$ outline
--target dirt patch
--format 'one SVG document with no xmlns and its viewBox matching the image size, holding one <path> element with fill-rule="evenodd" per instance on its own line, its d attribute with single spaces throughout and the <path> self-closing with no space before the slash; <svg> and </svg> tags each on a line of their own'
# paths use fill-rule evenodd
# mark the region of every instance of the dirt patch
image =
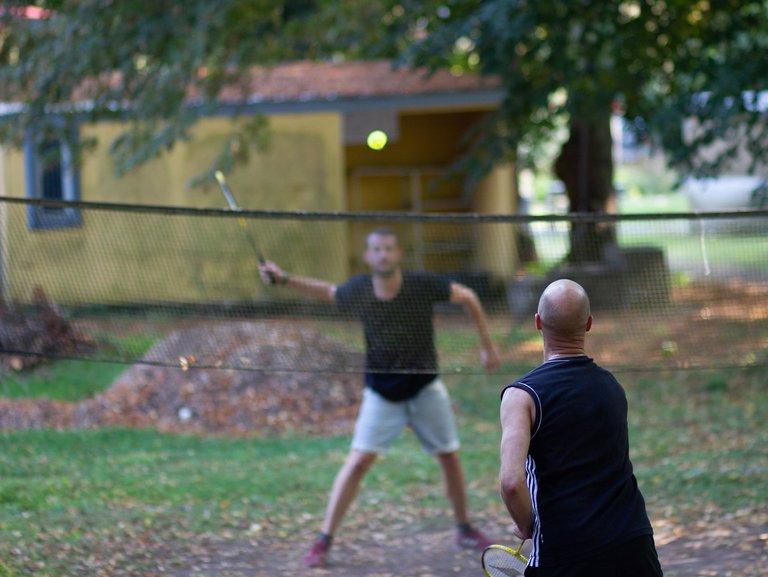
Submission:
<svg viewBox="0 0 768 577">
<path fill-rule="evenodd" d="M 657 521 L 655 525 L 657 547 L 666 577 L 756 577 L 768 575 L 768 513 L 745 514 L 741 519 L 701 519 L 683 524 L 679 520 Z"/>
<path fill-rule="evenodd" d="M 359 372 L 339 373 L 330 371 L 335 367 L 362 368 L 363 355 L 309 328 L 287 325 L 277 332 L 270 326 L 251 323 L 229 323 L 225 325 L 207 324 L 172 333 L 144 356 L 144 361 L 151 364 L 155 359 L 179 358 L 178 367 L 156 366 L 149 364 L 135 365 L 126 370 L 106 392 L 76 403 L 61 402 L 44 399 L 10 401 L 0 399 L 0 429 L 42 428 L 79 429 L 109 426 L 149 427 L 168 432 L 240 435 L 269 434 L 290 431 L 309 434 L 335 434 L 349 431 L 361 394 L 361 377 Z M 273 352 L 278 346 L 282 363 L 310 363 L 318 369 L 316 373 L 276 371 L 271 367 Z M 195 368 L 196 364 L 215 367 L 220 362 L 223 366 L 244 365 L 254 370 Z M 217 358 L 206 358 L 204 351 L 215 350 Z"/>
<path fill-rule="evenodd" d="M 333 546 L 328 568 L 308 570 L 302 565 L 302 559 L 314 535 L 309 530 L 287 536 L 269 534 L 243 539 L 210 536 L 194 546 L 196 554 L 182 565 L 167 569 L 162 573 L 179 577 L 271 577 L 281 575 L 316 575 L 320 577 L 441 577 L 482 575 L 479 552 L 454 546 L 454 534 L 446 518 L 443 528 L 393 523 L 386 527 L 362 526 L 356 531 L 355 524 L 365 524 L 353 515 L 338 543 Z M 732 526 L 705 520 L 686 526 L 673 523 L 658 523 L 655 538 L 665 577 L 758 577 L 768 574 L 767 517 L 753 517 L 751 522 Z M 483 528 L 500 543 L 515 546 L 519 543 L 502 525 L 486 523 Z M 528 553 L 530 543 L 525 543 L 523 553 Z"/>
</svg>

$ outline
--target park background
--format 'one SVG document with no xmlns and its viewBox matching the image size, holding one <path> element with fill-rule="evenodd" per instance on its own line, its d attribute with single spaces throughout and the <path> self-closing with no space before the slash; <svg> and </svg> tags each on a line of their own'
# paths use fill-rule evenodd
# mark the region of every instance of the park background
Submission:
<svg viewBox="0 0 768 577">
<path fill-rule="evenodd" d="M 261 285 L 249 236 L 289 271 L 339 281 L 360 270 L 363 232 L 386 223 L 403 237 L 407 265 L 446 274 L 475 288 L 486 306 L 504 364 L 494 375 L 479 370 L 477 340 L 462 313 L 449 307 L 437 311 L 440 363 L 459 415 L 473 516 L 487 532 L 513 543 L 497 491 L 499 387 L 540 362 L 540 340 L 530 321 L 538 292 L 552 277 L 573 276 L 593 294 L 596 322 L 588 342 L 590 354 L 618 374 L 629 394 L 632 453 L 667 575 L 761 575 L 767 570 L 765 389 L 768 249 L 765 198 L 760 69 L 765 34 L 761 4 L 593 3 L 546 13 L 548 3 L 520 12 L 510 3 L 405 6 L 371 3 L 384 11 L 381 30 L 409 21 L 403 53 L 422 45 L 413 62 L 437 67 L 395 66 L 392 58 L 333 58 L 312 62 L 295 58 L 302 47 L 326 48 L 317 31 L 333 31 L 352 48 L 359 33 L 324 11 L 285 5 L 268 16 L 246 3 L 142 6 L 132 2 L 88 14 L 67 3 L 43 3 L 20 10 L 4 10 L 0 229 L 2 294 L 0 410 L 0 575 L 271 575 L 300 570 L 300 555 L 319 524 L 327 490 L 345 454 L 361 388 L 361 331 L 356 323 L 279 287 Z M 480 574 L 477 556 L 452 550 L 450 520 L 435 467 L 409 435 L 373 471 L 348 519 L 329 575 L 421 575 Z M 661 73 L 647 82 L 666 103 L 707 92 L 677 125 L 671 109 L 638 102 L 620 68 L 611 79 L 598 72 L 612 67 L 610 37 L 632 42 L 642 64 Z M 250 57 L 228 40 L 205 61 L 177 58 L 204 37 L 213 46 L 227 35 L 254 49 Z M 523 57 L 522 78 L 501 74 L 487 38 L 496 38 L 508 56 Z M 696 166 L 669 143 L 675 133 L 704 146 L 709 165 Z M 243 211 L 229 211 L 211 173 L 223 169 Z M 564 22 L 570 22 L 574 52 L 549 50 Z M 602 112 L 593 117 L 578 95 L 596 89 L 583 79 L 595 79 Z M 373 129 L 389 135 L 383 149 L 367 146 Z M 565 173 L 555 168 L 570 145 L 577 153 Z M 101 65 L 121 71 L 92 86 Z M 240 21 L 260 24 L 259 46 Z M 508 28 L 483 28 L 503 14 Z M 651 131 L 651 112 L 661 113 L 661 125 Z M 115 99 L 134 103 L 115 115 Z M 474 37 L 464 22 L 481 22 Z M 335 6 L 341 17 L 354 1 Z"/>
</svg>

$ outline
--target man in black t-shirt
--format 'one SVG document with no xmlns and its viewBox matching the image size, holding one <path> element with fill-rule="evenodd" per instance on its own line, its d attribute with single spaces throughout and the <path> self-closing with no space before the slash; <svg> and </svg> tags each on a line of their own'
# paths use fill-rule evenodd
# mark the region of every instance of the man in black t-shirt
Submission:
<svg viewBox="0 0 768 577">
<path fill-rule="evenodd" d="M 395 234 L 389 229 L 379 228 L 367 235 L 364 257 L 371 274 L 358 275 L 339 285 L 317 279 L 290 275 L 272 262 L 263 263 L 259 269 L 264 282 L 290 286 L 312 297 L 337 303 L 340 310 L 357 316 L 363 323 L 366 346 L 366 387 L 355 427 L 351 450 L 333 485 L 321 532 L 303 560 L 308 567 L 325 567 L 333 536 L 355 496 L 361 480 L 381 453 L 385 453 L 406 426 L 412 428 L 426 451 L 435 455 L 440 466 L 457 523 L 457 543 L 461 546 L 482 549 L 491 542 L 469 523 L 464 477 L 458 453 L 459 443 L 452 409 L 447 391 L 437 374 L 438 366 L 434 339 L 433 308 L 436 303 L 449 302 L 463 305 L 473 320 L 480 336 L 482 362 L 488 372 L 497 369 L 499 361 L 498 352 L 491 338 L 484 311 L 474 291 L 465 286 L 425 272 L 405 272 L 400 269 L 401 254 Z"/>
<path fill-rule="evenodd" d="M 601 368 L 585 354 L 585 338 L 592 325 L 588 296 L 581 286 L 571 280 L 559 280 L 549 285 L 541 296 L 535 322 L 543 337 L 544 363 L 521 378 L 506 386 L 501 393 L 500 489 L 502 498 L 512 518 L 517 537 L 533 540 L 526 577 L 660 577 L 662 573 L 655 548 L 652 529 L 629 457 L 627 402 L 623 388 L 609 371 Z"/>
<path fill-rule="evenodd" d="M 437 355 L 434 342 L 433 325 L 433 308 L 436 303 L 450 301 L 451 286 L 448 280 L 428 273 L 412 273 L 403 271 L 400 289 L 392 299 L 380 299 L 376 297 L 370 275 L 358 275 L 336 289 L 336 302 L 340 310 L 354 315 L 362 320 L 366 345 L 366 385 L 391 401 L 400 401 L 415 397 L 422 388 L 437 378 Z"/>
</svg>

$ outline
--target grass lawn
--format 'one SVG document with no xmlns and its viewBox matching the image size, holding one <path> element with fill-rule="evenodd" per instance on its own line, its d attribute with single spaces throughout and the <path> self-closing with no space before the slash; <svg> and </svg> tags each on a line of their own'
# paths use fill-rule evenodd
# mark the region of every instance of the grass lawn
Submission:
<svg viewBox="0 0 768 577">
<path fill-rule="evenodd" d="M 42 365 L 25 374 L 11 374 L 4 376 L 0 384 L 0 397 L 13 399 L 46 397 L 52 399 L 66 401 L 75 401 L 102 391 L 128 367 L 122 363 L 106 363 L 75 360 L 63 360 L 54 363 Z"/>
<path fill-rule="evenodd" d="M 91 557 L 110 544 L 137 547 L 131 562 L 141 565 L 143 554 L 156 558 L 168 546 L 169 561 L 186 553 L 186 546 L 213 533 L 243 539 L 264 529 L 287 535 L 308 524 L 319 525 L 330 484 L 348 449 L 348 438 L 267 438 L 250 440 L 168 435 L 142 430 L 110 430 L 63 432 L 36 430 L 0 433 L 0 571 L 1 577 L 68 575 L 70 559 Z M 709 514 L 737 520 L 762 507 L 768 498 L 765 480 L 768 470 L 768 434 L 761 417 L 768 413 L 768 399 L 760 370 L 733 372 L 679 372 L 618 375 L 626 387 L 630 403 L 632 457 L 653 518 L 697 519 Z M 453 375 L 445 377 L 458 408 L 472 509 L 496 518 L 504 518 L 496 488 L 498 437 L 498 378 Z M 351 517 L 363 515 L 367 524 L 380 512 L 426 519 L 425 510 L 447 516 L 437 465 L 425 456 L 409 435 L 369 474 Z"/>
<path fill-rule="evenodd" d="M 89 397 L 106 389 L 129 365 L 118 362 L 91 361 L 71 359 L 66 359 L 43 364 L 23 373 L 14 373 L 4 374 L 0 380 L 0 398 L 18 399 L 25 398 L 47 398 L 52 400 L 75 401 Z M 160 335 L 143 335 L 128 337 L 119 337 L 111 335 L 107 341 L 108 345 L 107 352 L 112 355 L 119 354 L 129 358 L 140 358 L 154 343 Z"/>
</svg>

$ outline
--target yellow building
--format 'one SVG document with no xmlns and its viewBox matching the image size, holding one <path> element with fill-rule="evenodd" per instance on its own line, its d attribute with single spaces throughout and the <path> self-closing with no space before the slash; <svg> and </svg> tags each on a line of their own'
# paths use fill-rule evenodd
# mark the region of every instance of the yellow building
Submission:
<svg viewBox="0 0 768 577">
<path fill-rule="evenodd" d="M 254 281 L 257 263 L 240 233 L 256 234 L 262 252 L 298 273 L 339 281 L 360 270 L 363 234 L 375 224 L 391 224 L 401 235 L 407 265 L 446 273 L 477 274 L 501 280 L 511 277 L 517 265 L 513 226 L 470 226 L 365 220 L 352 223 L 326 218 L 309 223 L 289 218 L 221 218 L 204 210 L 228 206 L 216 186 L 189 188 L 188 180 L 208 167 L 232 127 L 251 115 L 265 115 L 269 128 L 269 146 L 227 177 L 242 210 L 327 213 L 391 211 L 414 213 L 515 213 L 517 199 L 513 166 L 500 165 L 471 191 L 466 189 L 463 175 L 444 178 L 447 169 L 466 152 L 473 129 L 498 107 L 503 95 L 498 82 L 473 76 L 394 69 L 388 61 L 334 64 L 299 62 L 254 72 L 245 93 L 234 89 L 223 92 L 218 111 L 196 124 L 192 138 L 131 173 L 118 178 L 113 172 L 108 146 L 122 127 L 115 123 L 81 124 L 81 136 L 98 138 L 99 145 L 77 165 L 69 159 L 66 143 L 51 143 L 62 150 L 62 162 L 52 170 L 43 168 L 34 149 L 0 149 L 0 195 L 12 198 L 56 198 L 81 202 L 178 207 L 202 212 L 111 211 L 110 206 L 53 208 L 8 201 L 0 203 L 0 276 L 5 300 L 27 302 L 34 287 L 41 287 L 54 301 L 63 303 L 236 302 L 255 299 L 266 289 Z M 387 134 L 386 146 L 377 150 L 367 146 L 368 135 L 376 129 Z"/>
</svg>

